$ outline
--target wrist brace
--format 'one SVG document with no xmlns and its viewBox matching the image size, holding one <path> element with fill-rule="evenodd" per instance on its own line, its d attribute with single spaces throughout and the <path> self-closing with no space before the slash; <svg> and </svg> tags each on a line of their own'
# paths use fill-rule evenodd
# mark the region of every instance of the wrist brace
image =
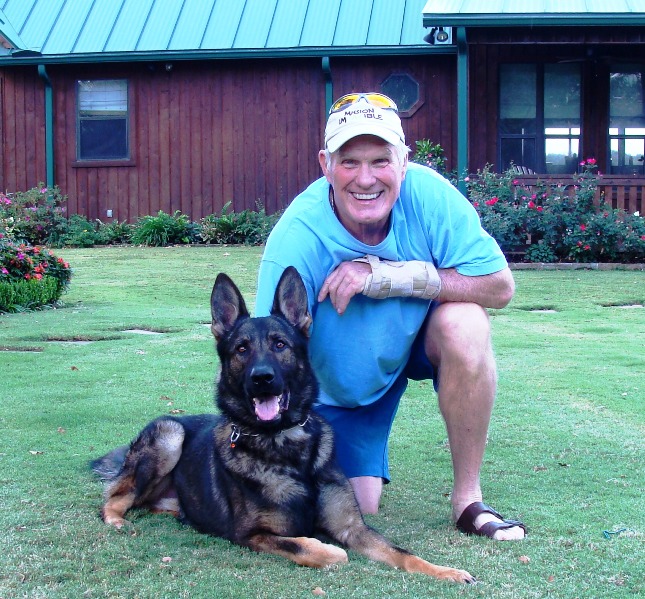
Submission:
<svg viewBox="0 0 645 599">
<path fill-rule="evenodd" d="M 358 262 L 365 262 L 370 265 L 372 272 L 366 279 L 362 294 L 375 299 L 383 299 L 391 297 L 409 297 L 425 299 L 435 299 L 441 291 L 441 280 L 437 271 L 432 263 L 417 260 L 396 262 L 387 260 L 380 260 L 377 256 L 368 255 L 363 258 L 354 259 Z"/>
</svg>

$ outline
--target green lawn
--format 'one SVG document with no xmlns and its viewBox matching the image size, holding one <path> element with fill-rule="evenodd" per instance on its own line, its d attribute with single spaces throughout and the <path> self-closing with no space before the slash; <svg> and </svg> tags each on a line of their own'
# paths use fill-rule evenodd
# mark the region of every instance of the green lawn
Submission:
<svg viewBox="0 0 645 599">
<path fill-rule="evenodd" d="M 185 247 L 152 249 L 130 247 L 58 251 L 75 269 L 63 309 L 0 316 L 0 526 L 5 547 L 0 568 L 0 598 L 19 597 L 310 597 L 318 586 L 330 597 L 631 598 L 645 593 L 645 527 L 643 493 L 645 486 L 645 273 L 625 271 L 516 271 L 517 295 L 508 308 L 491 312 L 500 383 L 482 478 L 486 499 L 506 515 L 524 519 L 530 536 L 522 543 L 499 543 L 460 535 L 449 523 L 450 456 L 431 383 L 412 383 L 405 396 L 391 438 L 392 483 L 386 489 L 381 513 L 367 521 L 396 541 L 433 562 L 467 569 L 481 581 L 468 589 L 397 571 L 350 553 L 350 564 L 330 571 L 309 570 L 273 556 L 259 554 L 195 532 L 168 517 L 134 513 L 134 534 L 111 531 L 100 521 L 101 487 L 87 470 L 87 462 L 115 445 L 128 442 L 150 418 L 174 410 L 195 413 L 210 410 L 217 363 L 209 327 L 209 294 L 216 274 L 224 270 L 237 282 L 252 307 L 260 248 Z"/>
</svg>

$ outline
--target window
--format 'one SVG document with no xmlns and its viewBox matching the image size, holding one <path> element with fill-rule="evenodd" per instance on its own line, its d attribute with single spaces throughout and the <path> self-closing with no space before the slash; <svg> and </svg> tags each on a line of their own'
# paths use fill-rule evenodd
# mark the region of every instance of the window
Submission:
<svg viewBox="0 0 645 599">
<path fill-rule="evenodd" d="M 77 158 L 82 161 L 93 160 L 120 160 L 129 159 L 128 125 L 128 85 L 126 80 L 84 80 L 77 83 L 78 113 L 77 140 Z"/>
<path fill-rule="evenodd" d="M 575 172 L 578 162 L 581 128 L 581 80 L 579 64 L 505 64 L 500 66 L 499 162 L 502 170 L 509 168 L 511 163 L 535 172 L 554 174 Z"/>
<path fill-rule="evenodd" d="M 645 95 L 644 90 L 645 82 L 642 66 L 625 66 L 610 70 L 609 128 L 610 168 L 612 173 L 636 175 L 645 173 L 644 163 L 645 147 Z"/>
<path fill-rule="evenodd" d="M 421 107 L 419 84 L 413 77 L 408 74 L 402 73 L 390 75 L 381 85 L 381 92 L 393 99 L 397 105 L 400 117 L 410 117 Z"/>
</svg>

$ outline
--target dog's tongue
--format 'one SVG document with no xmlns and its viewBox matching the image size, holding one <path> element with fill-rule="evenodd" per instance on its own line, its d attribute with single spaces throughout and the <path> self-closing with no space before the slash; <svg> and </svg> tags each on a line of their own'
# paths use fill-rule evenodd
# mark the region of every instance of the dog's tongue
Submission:
<svg viewBox="0 0 645 599">
<path fill-rule="evenodd" d="M 277 396 L 267 396 L 269 397 L 254 398 L 255 408 L 255 413 L 259 420 L 266 421 L 271 421 L 278 417 L 280 409 L 279 400 L 281 399 Z"/>
</svg>

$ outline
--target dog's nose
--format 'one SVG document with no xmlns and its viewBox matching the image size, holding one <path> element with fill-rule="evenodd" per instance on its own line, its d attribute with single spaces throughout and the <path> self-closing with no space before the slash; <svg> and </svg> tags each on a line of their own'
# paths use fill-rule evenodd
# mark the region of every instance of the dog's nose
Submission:
<svg viewBox="0 0 645 599">
<path fill-rule="evenodd" d="M 251 374 L 251 379 L 254 385 L 266 385 L 272 383 L 275 377 L 274 371 L 271 367 L 267 366 L 257 366 L 252 369 Z"/>
</svg>

